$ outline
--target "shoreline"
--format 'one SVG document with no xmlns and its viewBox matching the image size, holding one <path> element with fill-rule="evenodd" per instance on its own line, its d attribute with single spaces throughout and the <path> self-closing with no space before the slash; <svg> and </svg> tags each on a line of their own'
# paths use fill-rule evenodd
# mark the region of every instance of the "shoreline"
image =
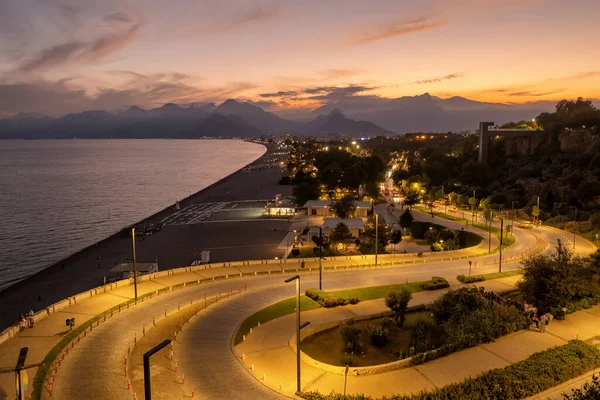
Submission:
<svg viewBox="0 0 600 400">
<path fill-rule="evenodd" d="M 47 269 L 55 267 L 66 262 L 84 252 L 103 243 L 122 235 L 128 234 L 125 231 L 137 226 L 158 222 L 174 211 L 177 203 L 174 203 L 159 211 L 146 217 L 139 221 L 124 226 L 108 236 L 83 247 L 70 253 L 64 257 L 43 267 L 35 273 L 17 281 L 0 290 L 0 295 L 11 288 L 41 273 Z M 182 209 L 191 203 L 195 197 L 226 181 L 229 178 L 243 171 L 243 169 L 255 163 L 271 153 L 270 149 L 262 144 L 258 144 L 265 148 L 265 152 L 253 161 L 243 166 L 239 169 L 219 179 L 211 184 L 184 198 L 178 202 Z"/>
<path fill-rule="evenodd" d="M 19 314 L 30 307 L 35 310 L 41 309 L 59 299 L 101 284 L 96 277 L 100 273 L 106 274 L 106 268 L 131 256 L 131 237 L 127 231 L 130 227 L 159 222 L 174 212 L 176 204 L 171 205 L 135 223 L 127 225 L 109 236 L 85 247 L 0 291 L 0 301 L 3 305 L 0 315 L 0 329 L 13 324 Z M 263 162 L 278 150 L 274 144 L 261 144 L 266 151 L 257 159 L 215 182 L 178 202 L 182 209 L 192 204 L 225 201 L 233 201 L 250 197 L 248 192 L 236 192 L 237 181 L 255 180 L 271 189 L 268 198 L 273 197 L 278 186 L 277 180 L 266 180 L 260 170 L 243 171 L 249 166 Z M 166 234 L 160 235 L 165 229 L 153 236 L 161 236 L 164 242 L 174 241 Z M 161 271 L 178 267 L 160 265 Z M 141 256 L 138 250 L 138 262 L 148 261 Z M 142 244 L 144 239 L 138 239 L 135 245 Z M 96 259 L 101 263 L 95 269 Z M 60 279 L 57 275 L 62 275 L 64 279 Z"/>
</svg>

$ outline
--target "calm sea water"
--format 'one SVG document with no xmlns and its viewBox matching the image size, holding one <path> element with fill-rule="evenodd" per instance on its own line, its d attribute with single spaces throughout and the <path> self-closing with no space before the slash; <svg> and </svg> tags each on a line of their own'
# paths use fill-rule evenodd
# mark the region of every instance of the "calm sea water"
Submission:
<svg viewBox="0 0 600 400">
<path fill-rule="evenodd" d="M 0 141 L 0 291 L 61 259 L 118 231 L 125 226 L 143 219 L 206 187 L 260 157 L 266 150 L 263 146 L 236 140 L 64 140 L 42 141 Z"/>
</svg>

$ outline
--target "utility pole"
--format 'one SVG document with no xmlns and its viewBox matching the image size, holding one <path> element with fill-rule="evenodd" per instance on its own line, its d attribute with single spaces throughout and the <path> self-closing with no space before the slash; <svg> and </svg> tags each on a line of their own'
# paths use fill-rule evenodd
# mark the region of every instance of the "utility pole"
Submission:
<svg viewBox="0 0 600 400">
<path fill-rule="evenodd" d="M 490 219 L 489 230 L 489 254 L 491 254 L 491 232 L 492 222 Z M 490 209 L 490 218 L 493 219 L 493 210 Z"/>
<path fill-rule="evenodd" d="M 136 261 L 136 257 L 135 236 L 135 228 L 131 228 L 132 242 L 133 262 L 133 268 L 134 288 L 134 297 L 136 304 L 137 302 L 137 276 Z"/>
<path fill-rule="evenodd" d="M 378 215 L 376 211 L 375 212 L 375 266 L 377 266 L 378 256 Z"/>
<path fill-rule="evenodd" d="M 323 242 L 322 227 L 319 227 L 319 290 L 322 290 L 322 246 Z"/>
<path fill-rule="evenodd" d="M 502 270 L 502 253 L 503 235 L 503 219 L 501 219 L 500 222 L 500 234 L 499 261 L 499 271 L 501 274 Z"/>
</svg>

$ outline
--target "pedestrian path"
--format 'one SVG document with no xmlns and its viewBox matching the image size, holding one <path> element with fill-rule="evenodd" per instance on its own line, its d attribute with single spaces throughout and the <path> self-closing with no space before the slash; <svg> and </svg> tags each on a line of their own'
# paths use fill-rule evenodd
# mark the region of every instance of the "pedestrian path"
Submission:
<svg viewBox="0 0 600 400">
<path fill-rule="evenodd" d="M 184 269 L 141 281 L 138 285 L 138 295 L 189 282 L 217 277 L 217 281 L 190 288 L 188 293 L 217 295 L 238 286 L 247 281 L 252 288 L 259 288 L 260 302 L 252 303 L 248 294 L 231 301 L 238 309 L 238 313 L 229 312 L 225 315 L 211 315 L 210 324 L 222 324 L 225 341 L 229 341 L 237 325 L 254 310 L 291 295 L 288 287 L 281 292 L 271 289 L 282 287 L 281 276 L 285 270 L 291 272 L 300 265 L 289 261 L 283 264 L 263 263 L 249 264 L 237 263 L 226 263 L 222 266 L 203 269 Z M 133 298 L 133 286 L 126 283 L 110 290 L 93 290 L 62 310 L 57 310 L 36 323 L 34 328 L 20 332 L 14 337 L 0 344 L 0 368 L 7 368 L 15 365 L 21 347 L 29 346 L 28 364 L 42 361 L 47 353 L 69 332 L 64 320 L 68 318 L 76 318 L 75 327 L 110 308 Z M 358 266 L 372 261 L 342 258 L 324 261 L 326 289 L 348 288 L 360 286 L 372 286 L 408 280 L 412 281 L 428 279 L 433 275 L 445 276 L 450 280 L 464 269 L 465 260 L 453 260 L 442 254 L 437 254 L 424 258 L 408 255 L 396 258 L 379 258 L 389 263 L 389 268 L 346 270 L 349 265 Z M 143 308 L 139 303 L 135 318 L 125 318 L 115 326 L 115 333 L 121 333 L 121 337 L 129 339 L 148 322 L 147 317 L 141 310 L 146 308 L 163 313 L 168 297 L 155 300 Z M 96 357 L 105 357 L 122 354 L 123 348 L 121 344 L 115 344 L 112 339 L 105 341 L 99 340 L 87 346 L 96 350 Z M 98 390 L 95 385 L 101 386 L 110 383 L 113 375 L 106 373 L 91 382 L 92 377 L 85 374 L 78 375 L 77 381 L 84 387 L 90 386 L 90 390 Z M 305 270 L 313 271 L 301 275 L 305 284 L 315 288 L 317 261 L 306 262 Z M 10 374 L 1 374 L 0 379 L 0 393 L 14 393 L 14 377 Z M 103 329 L 108 333 L 112 333 L 110 327 L 120 319 L 108 321 Z M 479 273 L 492 272 L 493 264 L 480 267 Z M 535 243 L 535 239 L 523 234 L 523 243 Z M 219 357 L 211 359 L 221 362 L 226 353 L 219 353 Z M 181 290 L 182 302 L 188 295 L 187 290 Z M 244 380 L 244 369 L 235 375 Z M 206 374 L 208 385 L 215 375 Z M 94 333 L 85 340 L 102 337 Z M 29 376 L 34 377 L 37 369 L 30 369 Z M 31 395 L 31 384 L 25 395 Z M 109 359 L 103 366 L 113 365 Z M 514 263 L 507 268 L 516 268 L 518 264 Z M 80 360 L 84 369 L 86 358 Z M 493 259 L 490 257 L 482 257 L 478 260 Z M 334 267 L 342 270 L 333 271 Z M 226 352 L 232 353 L 225 347 Z M 175 292 L 174 296 L 181 296 Z"/>
<path fill-rule="evenodd" d="M 366 393 L 375 397 L 414 393 L 462 381 L 494 368 L 502 368 L 526 358 L 535 353 L 577 338 L 585 340 L 600 334 L 600 305 L 591 309 L 569 315 L 565 321 L 552 321 L 544 334 L 534 330 L 524 330 L 499 338 L 494 342 L 480 345 L 416 366 L 373 375 L 358 376 L 349 374 L 347 382 L 347 393 Z M 296 355 L 289 342 L 295 333 L 294 314 L 273 320 L 255 328 L 245 341 L 235 347 L 236 354 L 252 374 L 266 385 L 286 396 L 292 396 L 296 389 L 295 362 Z M 381 313 L 387 311 L 382 299 L 358 303 L 354 306 L 339 307 L 334 309 L 320 309 L 302 312 L 302 321 L 311 321 L 311 326 Z M 302 361 L 302 391 L 314 390 L 324 393 L 336 392 L 344 393 L 344 375 L 328 372 L 324 369 Z M 505 290 L 515 285 L 519 277 L 511 277 L 481 283 L 486 290 Z M 419 292 L 414 294 L 410 306 L 430 303 L 441 294 L 437 292 Z"/>
</svg>

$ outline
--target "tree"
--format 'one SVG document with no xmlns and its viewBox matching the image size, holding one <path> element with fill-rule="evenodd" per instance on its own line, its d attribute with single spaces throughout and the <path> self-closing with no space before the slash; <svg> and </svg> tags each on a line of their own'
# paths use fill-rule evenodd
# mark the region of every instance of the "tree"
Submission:
<svg viewBox="0 0 600 400">
<path fill-rule="evenodd" d="M 563 248 L 553 254 L 536 256 L 523 261 L 523 279 L 517 284 L 524 299 L 528 302 L 535 305 L 542 313 L 554 312 L 574 301 L 600 293 L 600 288 L 598 284 L 598 278 L 591 266 L 590 260 L 578 257 L 574 257 L 570 251 Z"/>
<path fill-rule="evenodd" d="M 320 192 L 319 186 L 315 180 L 311 180 L 303 182 L 299 185 L 293 188 L 293 195 L 295 199 L 295 203 L 299 206 L 304 205 L 307 201 L 311 200 L 315 200 L 319 198 Z"/>
<path fill-rule="evenodd" d="M 331 209 L 337 217 L 344 219 L 350 218 L 356 210 L 356 206 L 353 196 L 347 195 L 340 199 L 339 201 L 335 202 L 331 205 Z"/>
<path fill-rule="evenodd" d="M 412 298 L 412 293 L 405 288 L 402 288 L 400 292 L 392 291 L 388 294 L 384 300 L 386 305 L 389 309 L 395 313 L 395 318 L 396 324 L 400 327 L 404 326 L 405 316 L 409 302 Z"/>
<path fill-rule="evenodd" d="M 345 245 L 352 239 L 352 235 L 347 225 L 341 222 L 340 221 L 334 229 L 329 236 L 330 242 L 335 243 L 341 243 Z"/>
<path fill-rule="evenodd" d="M 395 249 L 395 245 L 399 244 L 402 240 L 402 232 L 399 230 L 394 230 L 391 235 L 390 244 L 391 242 L 394 246 L 394 250 Z"/>
<path fill-rule="evenodd" d="M 406 209 L 400 217 L 399 222 L 400 226 L 404 229 L 409 229 L 412 224 L 414 220 L 414 218 L 410 209 Z"/>
<path fill-rule="evenodd" d="M 366 225 L 363 232 L 364 239 L 360 244 L 360 251 L 364 254 L 373 254 L 375 251 L 375 226 L 373 218 L 371 218 L 369 224 Z M 389 227 L 383 218 L 379 218 L 379 225 L 377 231 L 378 238 L 377 243 L 378 247 L 377 248 L 378 253 L 381 254 L 385 252 L 385 249 L 390 240 L 390 231 Z"/>
<path fill-rule="evenodd" d="M 404 204 L 409 207 L 419 203 L 420 199 L 420 194 L 417 190 L 413 189 L 407 189 L 405 193 Z"/>
<path fill-rule="evenodd" d="M 368 196 L 374 199 L 375 199 L 379 198 L 380 194 L 380 190 L 378 185 L 373 181 L 370 181 L 365 184 L 365 191 Z"/>
</svg>

